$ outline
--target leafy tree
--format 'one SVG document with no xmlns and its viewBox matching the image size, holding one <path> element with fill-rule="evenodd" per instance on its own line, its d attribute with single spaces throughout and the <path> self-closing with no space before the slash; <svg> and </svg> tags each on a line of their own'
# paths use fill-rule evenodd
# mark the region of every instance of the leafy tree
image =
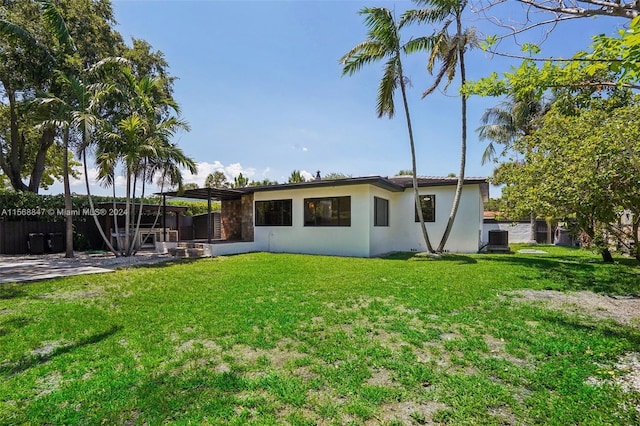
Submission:
<svg viewBox="0 0 640 426">
<path fill-rule="evenodd" d="M 306 182 L 306 179 L 301 174 L 299 170 L 293 170 L 291 173 L 290 177 L 288 179 L 288 183 L 297 183 Z"/>
<path fill-rule="evenodd" d="M 53 69 L 73 75 L 102 57 L 113 56 L 122 38 L 110 27 L 115 24 L 110 4 L 107 0 L 92 1 L 88 0 L 25 0 L 21 1 L 4 2 L 0 8 L 0 85 L 5 95 L 0 106 L 0 121 L 6 120 L 8 124 L 0 134 L 0 166 L 14 189 L 36 192 L 42 185 L 43 178 L 48 182 L 62 175 L 62 171 L 49 161 L 53 157 L 47 155 L 58 135 L 54 127 L 42 126 L 35 132 L 34 125 L 53 117 L 57 112 L 42 106 L 35 108 L 31 102 L 39 91 L 60 96 Z M 25 177 L 29 178 L 29 184 L 22 182 Z"/>
<path fill-rule="evenodd" d="M 343 66 L 343 75 L 353 75 L 365 66 L 375 62 L 385 60 L 383 76 L 378 87 L 377 106 L 378 118 L 385 116 L 392 118 L 395 113 L 394 95 L 398 86 L 400 86 L 408 132 L 411 154 L 413 183 L 415 202 L 421 229 L 428 252 L 434 252 L 428 235 L 421 209 L 416 169 L 415 146 L 410 114 L 406 93 L 406 80 L 402 65 L 402 55 L 421 50 L 431 46 L 431 40 L 423 37 L 412 39 L 405 44 L 401 44 L 400 27 L 396 22 L 391 11 L 385 8 L 363 8 L 359 13 L 365 16 L 364 22 L 368 29 L 367 39 L 354 47 L 341 58 L 340 62 Z"/>
<path fill-rule="evenodd" d="M 504 163 L 496 174 L 497 183 L 504 183 L 503 195 L 511 212 L 518 215 L 532 208 L 548 216 L 565 217 L 575 214 L 580 229 L 596 244 L 601 248 L 604 260 L 611 260 L 607 247 L 607 234 L 621 237 L 622 241 L 634 241 L 634 254 L 640 262 L 640 253 L 638 249 L 638 228 L 640 224 L 640 188 L 637 184 L 640 178 L 640 127 L 634 118 L 640 111 L 640 101 L 633 99 L 620 106 L 625 97 L 612 96 L 608 99 L 593 99 L 588 108 L 577 108 L 569 112 L 563 105 L 557 103 L 545 117 L 544 123 L 539 130 L 517 142 L 516 146 L 523 156 L 523 161 Z M 634 222 L 627 228 L 618 225 L 623 211 L 629 211 Z"/>
<path fill-rule="evenodd" d="M 401 170 L 394 176 L 411 176 L 413 174 L 412 170 L 410 170 L 404 169 L 406 170 Z"/>
<path fill-rule="evenodd" d="M 124 170 L 126 186 L 125 193 L 125 242 L 119 246 L 122 250 L 121 254 L 127 256 L 134 254 L 136 249 L 135 242 L 138 238 L 146 183 L 151 183 L 156 175 L 166 176 L 181 189 L 182 185 L 179 167 L 186 167 L 192 174 L 197 172 L 195 162 L 189 158 L 174 144 L 169 141 L 177 131 L 189 129 L 188 124 L 176 116 L 165 113 L 172 110 L 178 113 L 179 109 L 174 100 L 166 95 L 164 82 L 159 78 L 147 76 L 135 76 L 131 70 L 123 70 L 120 91 L 125 94 L 118 109 L 120 117 L 115 126 L 102 132 L 103 136 L 98 142 L 96 149 L 96 161 L 98 168 L 100 181 L 109 186 L 114 186 L 117 166 L 121 165 Z M 141 182 L 142 191 L 137 220 L 132 217 L 137 196 L 136 191 L 138 182 Z"/>
<path fill-rule="evenodd" d="M 198 189 L 199 187 L 197 183 L 193 182 L 194 183 L 188 183 L 183 185 L 182 188 L 184 190 Z"/>
<path fill-rule="evenodd" d="M 629 23 L 629 28 L 618 32 L 617 36 L 597 35 L 592 38 L 593 42 L 588 50 L 578 52 L 570 59 L 561 59 L 540 57 L 541 51 L 539 47 L 528 43 L 523 45 L 523 50 L 527 55 L 519 66 L 501 75 L 494 72 L 490 76 L 469 84 L 464 88 L 467 93 L 485 96 L 493 96 L 510 95 L 520 97 L 532 92 L 538 100 L 549 90 L 561 89 L 564 94 L 574 96 L 610 88 L 623 87 L 640 90 L 640 50 L 640 17 L 633 17 L 638 13 L 617 13 L 621 10 L 628 11 L 629 2 L 601 3 L 601 11 L 608 11 L 612 13 L 594 13 L 595 9 L 585 8 L 584 11 L 592 16 L 609 16 L 633 18 Z M 494 36 L 485 45 L 485 49 L 493 51 L 496 41 Z M 579 12 L 574 16 L 585 16 Z M 555 20 L 563 20 L 561 15 Z M 594 4 L 596 2 L 583 2 Z"/>
<path fill-rule="evenodd" d="M 238 173 L 240 174 L 238 176 L 234 178 L 234 182 L 231 184 L 231 188 L 242 188 L 246 187 L 249 183 L 249 179 L 248 177 L 244 177 L 242 173 Z"/>
<path fill-rule="evenodd" d="M 338 172 L 331 172 L 333 173 L 329 173 L 322 177 L 323 180 L 333 180 L 350 178 L 353 176 Z"/>
<path fill-rule="evenodd" d="M 261 181 L 252 181 L 247 185 L 250 186 L 262 186 L 277 185 L 280 183 L 276 181 L 272 181 L 267 178 L 266 178 Z"/>
<path fill-rule="evenodd" d="M 206 178 L 205 183 L 205 187 L 210 188 L 227 188 L 229 185 L 226 176 L 223 172 L 219 171 L 214 172 L 209 174 Z"/>
<path fill-rule="evenodd" d="M 505 202 L 503 198 L 491 198 L 486 202 L 484 204 L 484 210 L 487 211 L 497 212 L 501 213 L 506 210 L 506 207 Z"/>
<path fill-rule="evenodd" d="M 425 9 L 406 11 L 402 17 L 402 26 L 413 22 L 443 25 L 420 49 L 430 50 L 427 66 L 428 72 L 432 72 L 437 61 L 441 63 L 434 82 L 423 94 L 423 98 L 432 93 L 441 83 L 446 76 L 448 86 L 453 80 L 457 66 L 459 69 L 462 88 L 466 83 L 465 51 L 477 45 L 477 38 L 474 29 L 463 29 L 462 20 L 463 13 L 468 3 L 467 1 L 451 0 L 413 0 L 416 4 L 429 6 Z M 453 226 L 458 209 L 464 183 L 466 164 L 467 138 L 467 93 L 461 92 L 461 145 L 460 164 L 457 183 L 452 208 L 442 237 L 436 251 L 443 252 Z M 455 32 L 450 35 L 448 27 L 455 22 Z"/>
</svg>

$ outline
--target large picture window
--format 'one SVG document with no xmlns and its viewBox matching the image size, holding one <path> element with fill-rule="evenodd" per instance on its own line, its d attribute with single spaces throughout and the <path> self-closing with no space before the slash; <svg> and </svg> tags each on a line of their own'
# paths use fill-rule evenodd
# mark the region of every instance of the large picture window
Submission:
<svg viewBox="0 0 640 426">
<path fill-rule="evenodd" d="M 351 196 L 345 196 L 343 197 L 309 198 L 304 200 L 304 226 L 351 226 Z"/>
<path fill-rule="evenodd" d="M 383 227 L 389 226 L 389 201 L 385 199 L 377 197 L 374 197 L 374 226 L 385 226 Z"/>
<path fill-rule="evenodd" d="M 435 222 L 436 218 L 435 211 L 435 195 L 420 195 L 420 203 L 422 208 L 423 218 L 425 222 Z M 416 209 L 415 214 L 415 222 L 419 222 L 418 213 Z"/>
<path fill-rule="evenodd" d="M 292 226 L 292 200 L 290 199 L 280 200 L 258 201 L 255 202 L 255 226 Z"/>
</svg>

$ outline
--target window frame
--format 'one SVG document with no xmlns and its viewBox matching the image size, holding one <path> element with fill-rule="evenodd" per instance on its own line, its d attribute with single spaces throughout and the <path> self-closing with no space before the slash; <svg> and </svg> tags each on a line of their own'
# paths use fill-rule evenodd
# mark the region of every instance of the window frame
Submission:
<svg viewBox="0 0 640 426">
<path fill-rule="evenodd" d="M 422 206 L 423 218 L 425 223 L 432 223 L 436 222 L 436 194 L 424 194 L 419 196 L 420 202 L 421 208 Z M 425 206 L 422 201 L 428 197 L 430 197 L 432 202 L 431 211 L 425 210 Z M 415 222 L 419 224 L 419 219 L 417 209 L 415 206 L 415 199 L 414 204 Z"/>
<path fill-rule="evenodd" d="M 389 227 L 389 200 L 381 197 L 374 196 L 374 227 Z M 383 202 L 384 207 L 385 205 L 384 212 L 383 223 L 381 223 L 380 211 L 378 202 Z"/>
<path fill-rule="evenodd" d="M 293 203 L 292 199 L 279 199 L 275 200 L 256 200 L 254 205 L 255 215 L 255 226 L 259 227 L 268 226 L 282 226 L 289 227 L 293 226 Z M 271 211 L 274 209 L 280 208 L 277 214 L 280 219 L 279 223 L 266 223 L 267 216 L 263 213 L 261 216 L 259 213 L 259 203 L 262 204 L 273 205 L 273 208 L 266 211 Z M 288 203 L 288 221 L 284 220 L 287 216 L 286 214 L 287 210 L 280 207 L 286 203 Z"/>
<path fill-rule="evenodd" d="M 332 196 L 328 197 L 323 197 L 303 198 L 303 221 L 304 227 L 350 227 L 351 225 L 352 214 L 351 203 L 351 196 Z M 331 209 L 334 210 L 334 202 L 337 202 L 337 216 L 336 214 L 337 223 L 333 223 L 333 210 L 331 213 L 331 223 L 319 223 L 316 214 L 318 211 L 318 206 L 321 205 L 326 204 L 327 200 L 331 202 Z M 309 203 L 314 203 L 313 209 L 314 209 L 313 215 L 309 214 Z M 342 217 L 346 212 L 347 207 L 343 204 L 348 199 L 348 217 Z M 307 220 L 308 216 L 314 216 L 314 222 Z"/>
</svg>

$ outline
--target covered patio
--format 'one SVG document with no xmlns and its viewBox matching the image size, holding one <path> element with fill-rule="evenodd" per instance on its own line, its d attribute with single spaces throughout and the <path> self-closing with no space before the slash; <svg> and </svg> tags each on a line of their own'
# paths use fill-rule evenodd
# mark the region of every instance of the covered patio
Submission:
<svg viewBox="0 0 640 426">
<path fill-rule="evenodd" d="M 199 188 L 182 191 L 184 192 L 170 191 L 157 194 L 162 197 L 162 206 L 169 208 L 166 204 L 167 198 L 172 199 L 194 200 L 207 201 L 206 230 L 206 238 L 185 238 L 181 235 L 179 241 L 156 241 L 156 251 L 163 253 L 170 252 L 179 253 L 188 253 L 192 252 L 199 256 L 211 256 L 242 253 L 254 251 L 253 198 L 253 191 L 248 188 L 231 189 L 227 188 Z M 221 206 L 220 215 L 220 231 L 216 232 L 214 225 L 212 202 L 220 201 Z"/>
</svg>

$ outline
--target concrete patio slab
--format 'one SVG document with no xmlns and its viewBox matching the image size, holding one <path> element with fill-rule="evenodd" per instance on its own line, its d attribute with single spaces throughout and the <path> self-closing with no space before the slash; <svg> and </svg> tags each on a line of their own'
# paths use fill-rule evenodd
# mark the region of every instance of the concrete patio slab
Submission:
<svg viewBox="0 0 640 426">
<path fill-rule="evenodd" d="M 98 254 L 89 254 L 77 252 L 74 258 L 67 259 L 61 254 L 29 255 L 8 255 L 0 256 L 0 284 L 18 282 L 24 282 L 54 278 L 76 275 L 114 272 L 118 268 L 168 261 L 173 260 L 170 256 L 150 252 L 142 253 L 129 257 L 116 257 L 108 253 Z"/>
<path fill-rule="evenodd" d="M 62 264 L 51 262 L 46 260 L 38 261 L 10 262 L 5 263 L 0 260 L 0 284 L 14 282 L 22 282 L 40 280 L 61 277 L 76 275 L 114 272 L 114 270 L 99 267 L 78 265 Z"/>
</svg>

